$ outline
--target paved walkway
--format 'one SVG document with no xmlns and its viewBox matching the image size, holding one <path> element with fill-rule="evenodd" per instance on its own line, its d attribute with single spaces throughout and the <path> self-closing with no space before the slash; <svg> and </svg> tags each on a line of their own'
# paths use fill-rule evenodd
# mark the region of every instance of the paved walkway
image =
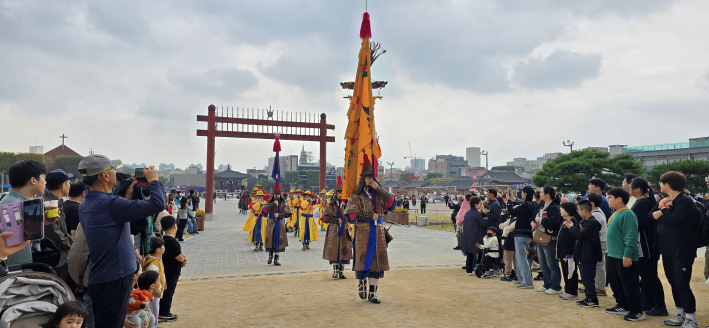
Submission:
<svg viewBox="0 0 709 328">
<path fill-rule="evenodd" d="M 205 222 L 205 230 L 182 244 L 183 252 L 188 256 L 188 264 L 183 268 L 180 280 L 194 280 L 220 278 L 231 278 L 241 276 L 278 275 L 320 271 L 331 271 L 332 267 L 322 257 L 324 238 L 324 232 L 320 232 L 320 240 L 311 243 L 311 250 L 302 251 L 302 245 L 292 233 L 289 234 L 289 246 L 281 256 L 282 267 L 267 265 L 267 252 L 253 252 L 251 244 L 247 240 L 248 232 L 242 230 L 248 216 L 238 214 L 238 200 L 217 200 L 214 210 L 218 217 L 218 221 Z M 445 266 L 459 265 L 464 262 L 464 258 L 460 252 L 452 249 L 456 244 L 453 232 L 432 230 L 411 226 L 393 226 L 390 231 L 394 239 L 388 247 L 391 268 Z"/>
</svg>

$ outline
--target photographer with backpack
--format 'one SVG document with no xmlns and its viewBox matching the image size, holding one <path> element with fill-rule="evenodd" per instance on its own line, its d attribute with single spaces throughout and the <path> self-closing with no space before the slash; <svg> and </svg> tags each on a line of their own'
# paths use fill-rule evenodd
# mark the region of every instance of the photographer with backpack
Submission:
<svg viewBox="0 0 709 328">
<path fill-rule="evenodd" d="M 662 256 L 664 271 L 671 288 L 673 297 L 677 311 L 677 315 L 664 321 L 666 325 L 688 327 L 698 327 L 695 316 L 696 304 L 695 297 L 690 287 L 692 268 L 696 254 L 696 246 L 693 240 L 697 237 L 693 231 L 695 224 L 698 220 L 694 202 L 691 198 L 683 193 L 687 181 L 684 174 L 672 170 L 663 174 L 660 178 L 660 184 L 661 192 L 667 194 L 654 209 L 652 216 L 657 220 L 657 245 Z"/>
</svg>

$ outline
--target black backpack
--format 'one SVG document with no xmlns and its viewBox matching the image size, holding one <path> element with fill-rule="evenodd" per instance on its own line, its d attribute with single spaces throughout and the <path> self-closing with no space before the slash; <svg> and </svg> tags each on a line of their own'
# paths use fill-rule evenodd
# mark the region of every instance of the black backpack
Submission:
<svg viewBox="0 0 709 328">
<path fill-rule="evenodd" d="M 709 246 L 709 217 L 707 214 L 707 210 L 702 203 L 692 199 L 694 204 L 695 214 L 695 218 L 692 224 L 692 237 L 694 245 L 698 248 Z"/>
</svg>

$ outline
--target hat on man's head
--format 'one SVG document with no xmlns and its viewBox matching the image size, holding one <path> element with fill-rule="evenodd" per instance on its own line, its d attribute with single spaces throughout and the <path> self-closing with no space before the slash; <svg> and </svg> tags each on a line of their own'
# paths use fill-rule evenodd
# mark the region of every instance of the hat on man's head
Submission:
<svg viewBox="0 0 709 328">
<path fill-rule="evenodd" d="M 70 173 L 68 174 L 64 171 L 60 169 L 57 169 L 50 172 L 46 175 L 46 182 L 47 186 L 59 186 L 68 180 L 72 180 L 75 176 L 74 175 Z"/>
<path fill-rule="evenodd" d="M 101 173 L 111 168 L 115 167 L 119 167 L 123 164 L 121 160 L 111 160 L 107 157 L 103 155 L 98 154 L 94 154 L 86 157 L 80 161 L 78 168 L 79 172 L 82 176 L 93 176 Z"/>
</svg>

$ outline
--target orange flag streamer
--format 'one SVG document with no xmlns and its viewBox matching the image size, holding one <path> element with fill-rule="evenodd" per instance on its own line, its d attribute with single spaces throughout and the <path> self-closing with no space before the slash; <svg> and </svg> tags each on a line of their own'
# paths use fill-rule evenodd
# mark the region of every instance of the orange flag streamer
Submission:
<svg viewBox="0 0 709 328">
<path fill-rule="evenodd" d="M 374 100 L 372 96 L 371 71 L 371 56 L 369 42 L 371 34 L 369 14 L 365 12 L 360 33 L 362 40 L 358 63 L 353 95 L 350 100 L 350 104 L 348 112 L 348 124 L 345 135 L 346 142 L 343 199 L 348 199 L 357 186 L 364 163 L 364 156 L 369 157 L 376 177 L 378 167 L 376 159 L 381 158 L 381 150 L 378 144 L 374 120 Z"/>
</svg>

